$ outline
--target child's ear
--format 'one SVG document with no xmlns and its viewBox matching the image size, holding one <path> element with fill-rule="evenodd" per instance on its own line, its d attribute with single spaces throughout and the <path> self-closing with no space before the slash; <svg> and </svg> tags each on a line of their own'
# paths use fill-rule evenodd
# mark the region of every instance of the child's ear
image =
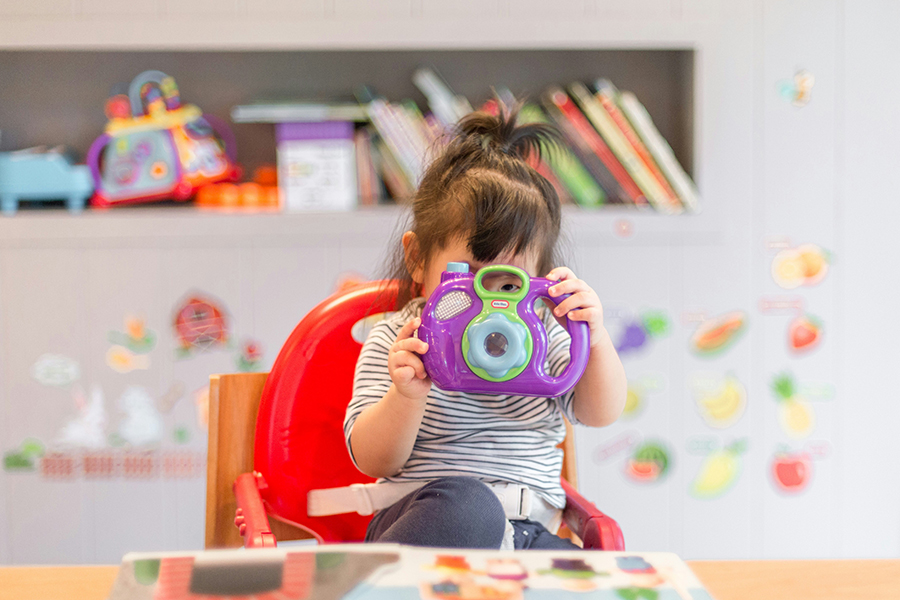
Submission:
<svg viewBox="0 0 900 600">
<path fill-rule="evenodd" d="M 406 231 L 402 237 L 402 242 L 407 270 L 414 282 L 418 284 L 422 284 L 424 279 L 424 263 L 420 257 L 419 245 L 417 237 L 413 231 Z"/>
</svg>

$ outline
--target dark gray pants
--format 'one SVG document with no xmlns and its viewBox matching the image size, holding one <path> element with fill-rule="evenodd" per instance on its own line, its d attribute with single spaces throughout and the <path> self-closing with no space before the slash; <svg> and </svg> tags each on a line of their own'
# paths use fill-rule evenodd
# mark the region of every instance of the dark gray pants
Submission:
<svg viewBox="0 0 900 600">
<path fill-rule="evenodd" d="M 503 541 L 506 518 L 501 504 L 490 488 L 478 480 L 467 477 L 447 477 L 432 481 L 401 499 L 393 505 L 378 512 L 373 518 L 367 530 L 366 542 L 394 543 L 433 547 L 498 549 Z M 551 533 L 540 523 L 529 520 L 513 520 L 512 524 L 514 529 L 514 545 L 516 549 L 552 549 L 567 550 L 580 549 L 576 545 Z"/>
</svg>

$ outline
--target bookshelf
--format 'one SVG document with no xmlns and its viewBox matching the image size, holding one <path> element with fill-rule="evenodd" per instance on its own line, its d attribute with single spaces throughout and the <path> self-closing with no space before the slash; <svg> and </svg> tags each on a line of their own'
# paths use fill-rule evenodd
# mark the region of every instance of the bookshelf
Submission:
<svg viewBox="0 0 900 600">
<path fill-rule="evenodd" d="M 550 85 L 607 77 L 623 90 L 631 90 L 642 101 L 688 173 L 693 173 L 693 121 L 694 51 L 688 48 L 659 50 L 554 50 L 550 49 L 484 50 L 379 50 L 199 52 L 75 51 L 61 52 L 41 50 L 0 51 L 0 106 L 4 107 L 0 122 L 0 149 L 6 150 L 39 145 L 68 145 L 83 155 L 105 124 L 103 105 L 113 85 L 127 82 L 146 69 L 159 69 L 176 78 L 184 100 L 227 120 L 233 106 L 258 100 L 283 98 L 351 99 L 361 85 L 368 84 L 392 101 L 409 97 L 425 108 L 425 99 L 410 79 L 417 66 L 434 65 L 455 91 L 468 97 L 475 107 L 491 96 L 491 86 L 506 86 L 517 95 L 535 99 Z M 275 161 L 275 133 L 271 125 L 233 124 L 241 161 L 251 171 L 257 164 Z"/>
</svg>

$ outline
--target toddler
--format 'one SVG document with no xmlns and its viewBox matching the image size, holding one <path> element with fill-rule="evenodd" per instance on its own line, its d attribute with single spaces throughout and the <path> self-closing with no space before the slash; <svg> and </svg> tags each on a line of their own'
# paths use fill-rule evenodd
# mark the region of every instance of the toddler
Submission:
<svg viewBox="0 0 900 600">
<path fill-rule="evenodd" d="M 457 133 L 426 171 L 414 199 L 412 228 L 402 235 L 394 277 L 401 280 L 399 311 L 375 326 L 363 346 L 356 368 L 353 397 L 346 411 L 344 432 L 353 461 L 361 471 L 380 480 L 372 497 L 375 512 L 365 540 L 439 547 L 573 549 L 574 544 L 555 535 L 566 499 L 559 480 L 563 452 L 556 447 L 565 437 L 564 415 L 572 423 L 598 427 L 615 422 L 624 407 L 627 392 L 624 369 L 605 328 L 601 303 L 595 291 L 565 266 L 557 266 L 556 251 L 561 215 L 560 201 L 552 185 L 527 163 L 556 137 L 545 124 L 516 125 L 517 108 L 501 108 L 498 116 L 475 112 L 460 121 Z M 415 334 L 426 298 L 434 291 L 448 262 L 467 262 L 473 272 L 493 264 L 509 264 L 559 283 L 549 289 L 550 296 L 572 295 L 557 305 L 538 310 L 548 334 L 547 373 L 557 377 L 569 363 L 569 337 L 562 325 L 566 318 L 587 323 L 590 331 L 590 355 L 585 372 L 573 390 L 558 398 L 544 398 L 449 392 L 433 387 L 420 358 L 429 348 Z M 491 279 L 496 289 L 515 290 L 519 281 L 502 277 Z"/>
</svg>

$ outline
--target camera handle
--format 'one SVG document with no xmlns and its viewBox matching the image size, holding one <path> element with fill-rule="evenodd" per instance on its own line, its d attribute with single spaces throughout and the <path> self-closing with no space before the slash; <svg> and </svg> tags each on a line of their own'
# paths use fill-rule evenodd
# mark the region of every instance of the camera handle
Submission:
<svg viewBox="0 0 900 600">
<path fill-rule="evenodd" d="M 589 325 L 583 321 L 575 321 L 567 317 L 567 330 L 571 338 L 570 361 L 565 370 L 556 378 L 544 372 L 544 362 L 548 343 L 545 332 L 543 327 L 534 328 L 532 332 L 535 337 L 536 355 L 535 366 L 538 378 L 550 388 L 570 390 L 580 379 L 586 367 L 589 356 L 590 342 Z M 567 298 L 572 294 L 567 294 L 554 298 L 549 295 L 549 288 L 558 283 L 544 278 L 533 278 L 530 282 L 529 290 L 520 304 L 525 312 L 533 312 L 535 302 L 539 299 L 549 299 L 555 306 Z"/>
</svg>

